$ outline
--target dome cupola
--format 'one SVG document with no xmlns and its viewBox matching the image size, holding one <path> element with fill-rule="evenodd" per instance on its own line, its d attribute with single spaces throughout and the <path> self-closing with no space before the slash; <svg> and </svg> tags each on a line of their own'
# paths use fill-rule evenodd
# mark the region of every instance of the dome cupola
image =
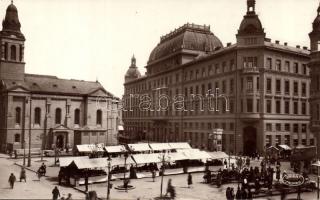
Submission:
<svg viewBox="0 0 320 200">
<path fill-rule="evenodd" d="M 141 74 L 136 65 L 136 59 L 133 54 L 133 57 L 131 59 L 131 64 L 129 68 L 126 73 L 125 78 L 125 82 L 127 82 L 141 77 Z"/>
</svg>

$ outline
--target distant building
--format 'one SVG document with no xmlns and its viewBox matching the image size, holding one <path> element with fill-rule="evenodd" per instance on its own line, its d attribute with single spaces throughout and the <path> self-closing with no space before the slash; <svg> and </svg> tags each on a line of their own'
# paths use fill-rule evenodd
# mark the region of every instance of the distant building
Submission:
<svg viewBox="0 0 320 200">
<path fill-rule="evenodd" d="M 159 43 L 150 54 L 146 74 L 142 76 L 135 65 L 135 58 L 132 59 L 132 63 L 125 77 L 125 84 L 124 103 L 127 111 L 123 111 L 123 119 L 125 127 L 125 137 L 127 141 L 188 141 L 193 147 L 214 150 L 212 138 L 213 129 L 218 128 L 223 129 L 222 149 L 227 152 L 241 152 L 247 155 L 265 151 L 266 147 L 273 145 L 286 144 L 292 147 L 299 144 L 308 145 L 315 145 L 315 137 L 309 130 L 310 111 L 308 102 L 310 83 L 309 70 L 310 52 L 306 47 L 290 46 L 286 43 L 282 44 L 278 41 L 272 42 L 267 38 L 258 16 L 255 11 L 255 0 L 247 0 L 247 12 L 242 21 L 236 35 L 237 43 L 223 46 L 221 41 L 211 32 L 210 27 L 192 24 L 186 24 L 161 38 Z M 179 110 L 177 106 L 173 106 L 176 96 L 184 97 L 184 111 Z M 147 94 L 152 104 L 152 109 L 144 110 L 140 108 L 145 105 L 146 98 L 142 94 Z M 217 100 L 208 98 L 215 93 L 218 88 L 218 95 L 225 95 L 227 100 L 221 97 Z M 160 105 L 162 109 L 168 102 L 169 106 L 167 110 L 159 111 Z M 167 102 L 162 95 L 168 95 L 171 101 Z M 210 102 L 215 105 L 214 109 L 209 110 Z M 194 98 L 193 94 L 203 96 L 203 98 Z"/>
<path fill-rule="evenodd" d="M 24 49 L 25 36 L 20 31 L 21 26 L 19 21 L 17 8 L 12 4 L 7 7 L 5 19 L 2 24 L 3 27 L 0 33 L 1 55 L 0 66 L 0 77 L 1 81 L 0 86 L 0 143 L 2 151 L 13 150 L 18 148 L 29 147 L 29 132 L 31 135 L 31 147 L 37 147 L 46 149 L 50 149 L 55 146 L 63 149 L 67 144 L 71 147 L 76 144 L 100 143 L 109 144 L 117 144 L 117 137 L 118 125 L 120 121 L 118 107 L 119 99 L 107 92 L 99 82 L 91 82 L 85 81 L 60 79 L 54 76 L 50 76 L 31 74 L 25 74 Z M 113 112 L 107 111 L 106 107 L 113 108 Z"/>
</svg>

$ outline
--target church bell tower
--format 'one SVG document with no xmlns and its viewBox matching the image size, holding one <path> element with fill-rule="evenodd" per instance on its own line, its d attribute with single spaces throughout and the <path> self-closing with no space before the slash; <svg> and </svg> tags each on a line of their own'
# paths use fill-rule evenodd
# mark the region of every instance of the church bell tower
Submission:
<svg viewBox="0 0 320 200">
<path fill-rule="evenodd" d="M 5 18 L 2 22 L 2 29 L 0 32 L 1 56 L 0 59 L 0 80 L 4 80 L 23 81 L 24 79 L 25 68 L 24 55 L 24 46 L 25 38 L 20 29 L 21 27 L 18 16 L 18 12 L 16 6 L 12 3 L 7 7 L 6 12 Z"/>
</svg>

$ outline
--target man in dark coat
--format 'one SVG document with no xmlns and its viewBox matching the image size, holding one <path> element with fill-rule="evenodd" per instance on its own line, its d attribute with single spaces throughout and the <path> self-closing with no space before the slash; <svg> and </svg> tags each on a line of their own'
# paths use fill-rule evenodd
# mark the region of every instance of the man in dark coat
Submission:
<svg viewBox="0 0 320 200">
<path fill-rule="evenodd" d="M 15 181 L 16 181 L 16 178 L 14 174 L 12 172 L 11 174 L 8 181 L 10 183 L 11 189 L 13 189 Z"/>
<path fill-rule="evenodd" d="M 58 188 L 57 187 L 56 185 L 55 187 L 52 191 L 53 198 L 51 199 L 55 200 L 59 199 L 57 198 L 60 197 L 60 193 Z"/>
</svg>

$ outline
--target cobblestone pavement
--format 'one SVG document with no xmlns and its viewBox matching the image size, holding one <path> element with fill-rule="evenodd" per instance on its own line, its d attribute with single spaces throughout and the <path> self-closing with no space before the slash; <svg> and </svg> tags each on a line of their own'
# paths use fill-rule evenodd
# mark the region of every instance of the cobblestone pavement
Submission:
<svg viewBox="0 0 320 200">
<path fill-rule="evenodd" d="M 21 168 L 14 163 L 22 161 L 20 160 L 8 159 L 8 157 L 0 153 L 0 199 L 52 199 L 52 190 L 56 185 L 56 181 L 53 181 L 51 177 L 44 177 L 39 181 L 36 175 L 33 171 L 27 170 L 26 171 L 27 178 L 27 182 L 19 182 L 19 177 Z M 67 197 L 68 193 L 72 193 L 74 199 L 84 199 L 84 194 L 71 188 L 66 187 L 58 186 L 61 196 Z M 9 185 L 8 180 L 10 173 L 14 173 L 18 181 L 15 184 L 14 189 L 10 189 Z M 32 167 L 39 162 L 33 162 L 41 158 L 33 158 Z M 49 166 L 48 171 L 52 171 Z"/>
<path fill-rule="evenodd" d="M 15 173 L 16 177 L 19 178 L 20 168 L 18 165 L 22 163 L 22 159 L 9 159 L 4 155 L 0 153 L 0 199 L 19 199 L 23 198 L 30 199 L 50 199 L 52 189 L 57 183 L 57 176 L 59 168 L 53 166 L 53 158 L 44 158 L 44 161 L 47 166 L 47 177 L 45 177 L 39 182 L 34 171 L 36 171 L 42 163 L 39 158 L 32 158 L 32 165 L 27 172 L 27 183 L 23 183 L 17 182 L 13 190 L 9 189 L 8 178 L 11 172 Z M 163 194 L 166 194 L 167 182 L 170 177 L 176 190 L 178 200 L 216 200 L 225 199 L 225 191 L 227 187 L 234 187 L 236 190 L 237 184 L 228 184 L 218 188 L 215 186 L 202 183 L 203 179 L 203 173 L 193 173 L 193 184 L 191 188 L 187 188 L 187 175 L 185 174 L 166 176 L 164 177 L 163 186 Z M 130 184 L 136 188 L 127 192 L 115 190 L 115 187 L 123 184 L 121 180 L 112 181 L 113 187 L 111 190 L 111 199 L 123 200 L 130 199 L 152 199 L 160 195 L 160 183 L 161 177 L 157 177 L 155 182 L 150 178 L 131 180 Z M 89 185 L 89 190 L 95 190 L 99 197 L 106 198 L 107 188 L 107 183 L 97 184 Z M 67 196 L 68 193 L 72 193 L 75 200 L 76 199 L 84 199 L 84 194 L 72 188 L 59 186 L 60 191 L 63 196 Z M 303 193 L 302 196 L 303 199 L 311 200 L 316 199 L 316 192 L 312 193 Z M 282 163 L 281 168 L 289 172 L 289 163 Z M 280 199 L 279 195 L 263 199 L 275 200 Z M 260 162 L 256 161 L 252 161 L 252 166 L 258 166 Z M 287 197 L 293 199 L 297 197 L 297 194 L 292 194 Z M 79 189 L 84 190 L 84 186 L 80 186 Z M 313 179 L 317 178 L 313 175 Z"/>
</svg>

